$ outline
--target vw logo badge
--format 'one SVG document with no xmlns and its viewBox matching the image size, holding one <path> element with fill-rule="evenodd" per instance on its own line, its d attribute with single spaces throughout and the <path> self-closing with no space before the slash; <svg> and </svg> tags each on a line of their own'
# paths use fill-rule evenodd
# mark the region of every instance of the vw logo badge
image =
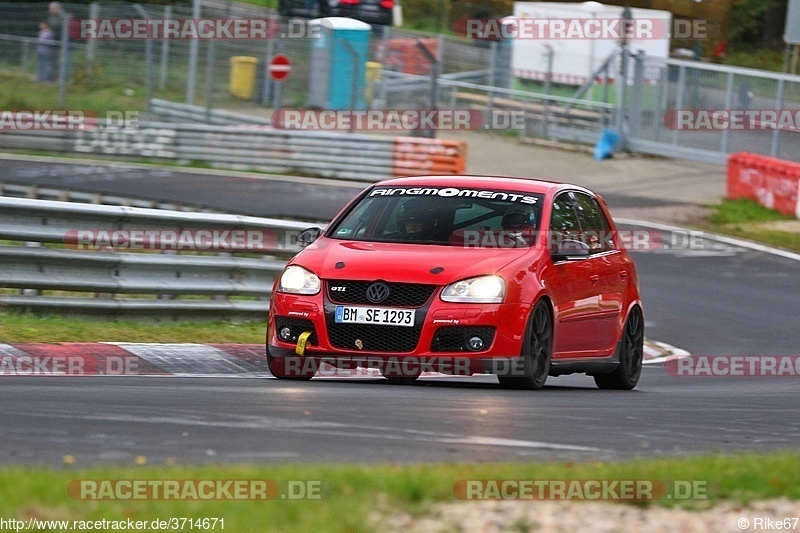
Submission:
<svg viewBox="0 0 800 533">
<path fill-rule="evenodd" d="M 390 293 L 390 287 L 386 283 L 382 282 L 375 282 L 367 288 L 366 295 L 367 298 L 370 302 L 375 304 L 383 302 L 389 297 Z"/>
</svg>

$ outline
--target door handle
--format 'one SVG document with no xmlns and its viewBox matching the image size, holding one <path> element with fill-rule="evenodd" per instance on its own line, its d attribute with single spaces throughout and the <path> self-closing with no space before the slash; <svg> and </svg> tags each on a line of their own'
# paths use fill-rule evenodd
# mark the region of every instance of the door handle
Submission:
<svg viewBox="0 0 800 533">
<path fill-rule="evenodd" d="M 623 269 L 620 270 L 620 276 L 622 280 L 626 279 L 628 273 L 627 270 Z"/>
<path fill-rule="evenodd" d="M 598 274 L 594 274 L 589 276 L 591 277 L 589 278 L 592 282 L 593 283 L 597 283 L 599 280 L 599 276 Z"/>
</svg>

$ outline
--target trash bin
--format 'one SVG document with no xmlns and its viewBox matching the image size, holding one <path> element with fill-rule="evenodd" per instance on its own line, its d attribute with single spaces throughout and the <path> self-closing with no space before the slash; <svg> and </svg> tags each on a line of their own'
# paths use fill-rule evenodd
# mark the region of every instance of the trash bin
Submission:
<svg viewBox="0 0 800 533">
<path fill-rule="evenodd" d="M 378 62 L 368 61 L 366 64 L 366 81 L 365 96 L 367 107 L 372 107 L 372 103 L 375 96 L 373 91 L 381 79 L 381 75 L 380 71 L 382 68 L 382 64 Z"/>
<path fill-rule="evenodd" d="M 230 57 L 231 66 L 230 85 L 230 93 L 234 96 L 238 98 L 247 100 L 252 98 L 255 82 L 256 66 L 259 60 L 254 57 L 240 56 Z"/>
</svg>

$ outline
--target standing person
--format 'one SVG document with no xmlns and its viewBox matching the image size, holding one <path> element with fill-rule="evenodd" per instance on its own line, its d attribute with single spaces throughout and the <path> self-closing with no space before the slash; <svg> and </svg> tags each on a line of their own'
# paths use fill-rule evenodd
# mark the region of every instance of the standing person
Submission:
<svg viewBox="0 0 800 533">
<path fill-rule="evenodd" d="M 42 21 L 39 25 L 39 29 L 37 45 L 37 81 L 42 82 L 52 81 L 53 78 L 54 62 L 57 46 L 54 33 L 50 28 L 47 22 Z"/>
<path fill-rule="evenodd" d="M 70 17 L 64 10 L 60 2 L 51 2 L 48 7 L 48 25 L 54 33 L 55 40 L 59 43 L 59 48 L 61 45 L 63 32 L 68 32 L 68 22 Z M 67 81 L 70 77 L 71 65 L 71 53 L 69 47 L 68 33 L 67 34 L 67 47 L 65 59 L 66 73 Z M 52 81 L 58 80 L 59 70 L 55 66 L 60 64 L 59 60 L 53 62 L 54 67 L 51 71 Z"/>
</svg>

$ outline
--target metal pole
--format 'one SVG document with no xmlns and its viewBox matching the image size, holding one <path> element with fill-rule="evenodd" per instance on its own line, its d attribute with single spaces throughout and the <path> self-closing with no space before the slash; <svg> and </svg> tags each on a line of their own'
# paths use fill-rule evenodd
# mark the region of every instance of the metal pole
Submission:
<svg viewBox="0 0 800 533">
<path fill-rule="evenodd" d="M 207 47 L 206 84 L 205 105 L 205 122 L 211 124 L 211 115 L 213 100 L 214 67 L 215 55 L 215 40 L 208 40 Z"/>
<path fill-rule="evenodd" d="M 68 51 L 69 44 L 68 37 L 68 26 L 69 22 L 67 14 L 62 11 L 60 14 L 62 24 L 61 33 L 59 75 L 59 107 L 66 107 L 66 89 L 68 73 L 67 71 Z"/>
<path fill-rule="evenodd" d="M 487 102 L 488 124 L 495 124 L 492 118 L 493 114 L 493 98 L 494 92 L 490 89 L 495 86 L 495 73 L 496 65 L 497 45 L 497 41 L 492 41 L 490 44 L 489 74 L 488 84 L 490 88 L 487 94 Z"/>
<path fill-rule="evenodd" d="M 627 67 L 629 56 L 629 52 L 626 45 L 622 50 L 621 54 L 620 77 L 618 84 L 617 118 L 616 125 L 620 140 L 619 148 L 624 151 L 627 147 L 627 140 L 625 131 L 626 127 L 625 123 L 626 99 L 627 77 Z"/>
<path fill-rule="evenodd" d="M 678 88 L 675 109 L 680 110 L 683 105 L 684 96 L 685 74 L 686 67 L 683 65 L 679 65 Z M 673 130 L 671 142 L 674 146 L 678 144 L 678 135 L 680 130 L 677 127 Z"/>
<path fill-rule="evenodd" d="M 165 38 L 161 43 L 161 59 L 160 70 L 159 89 L 163 90 L 166 86 L 166 84 L 168 73 L 169 47 L 169 40 Z M 165 21 L 171 18 L 172 14 L 172 6 L 168 5 L 164 9 L 163 17 Z"/>
<path fill-rule="evenodd" d="M 145 42 L 145 56 L 146 60 L 145 73 L 146 101 L 148 108 L 148 110 L 153 96 L 153 61 L 152 63 L 153 55 L 153 40 L 149 37 Z M 134 7 L 142 18 L 147 19 L 148 15 L 147 11 L 141 6 L 135 3 Z"/>
<path fill-rule="evenodd" d="M 92 74 L 96 56 L 96 49 L 97 39 L 89 39 L 87 45 L 87 68 L 90 76 Z M 95 2 L 90 5 L 89 15 L 91 19 L 99 19 L 99 4 Z"/>
<path fill-rule="evenodd" d="M 194 104 L 195 83 L 197 64 L 198 49 L 199 43 L 197 39 L 192 39 L 190 42 L 186 95 L 185 99 L 188 104 Z M 201 6 L 202 0 L 193 0 L 193 8 L 192 17 L 197 20 L 201 15 Z"/>
<path fill-rule="evenodd" d="M 264 78 L 262 86 L 262 104 L 266 106 L 270 103 L 272 84 L 273 86 L 273 80 L 268 71 L 268 66 L 270 65 L 274 52 L 274 43 L 273 39 L 267 39 L 266 52 L 264 62 L 265 67 L 264 70 Z"/>
<path fill-rule="evenodd" d="M 791 68 L 790 72 L 795 75 L 797 71 L 798 61 L 798 53 L 800 52 L 800 48 L 796 43 L 793 47 L 792 53 Z"/>
<path fill-rule="evenodd" d="M 439 69 L 441 61 L 441 34 L 440 37 L 440 49 L 439 51 L 440 57 L 438 58 L 433 54 L 430 51 L 422 42 L 418 40 L 416 45 L 422 52 L 425 57 L 429 62 L 431 66 L 430 85 L 430 110 L 432 111 L 437 109 L 437 99 L 438 83 Z M 419 135 L 429 138 L 435 138 L 436 130 L 431 130 L 429 131 L 421 131 Z"/>
<path fill-rule="evenodd" d="M 350 106 L 351 110 L 355 110 L 358 102 L 358 76 L 360 59 L 358 53 L 348 41 L 344 40 L 342 42 L 345 49 L 351 57 L 353 64 L 352 63 L 353 70 L 351 82 L 351 87 Z M 350 132 L 353 132 L 353 124 L 351 120 Z"/>
<path fill-rule="evenodd" d="M 643 51 L 640 51 L 633 56 L 634 62 L 633 81 L 631 99 L 631 112 L 629 118 L 629 133 L 630 137 L 635 137 L 641 120 L 641 97 L 644 85 L 644 68 Z"/>
<path fill-rule="evenodd" d="M 276 80 L 274 85 L 273 98 L 273 109 L 281 109 L 282 105 L 282 82 Z M 282 39 L 277 38 L 277 46 L 276 46 L 278 53 L 283 53 L 285 47 Z"/>
<path fill-rule="evenodd" d="M 554 54 L 554 50 L 552 46 L 548 44 L 549 45 L 545 45 L 546 49 L 547 68 L 544 91 L 546 95 L 550 95 L 552 88 L 553 66 Z M 543 129 L 542 134 L 543 138 L 548 138 L 549 134 L 550 102 L 546 97 L 544 100 L 543 125 Z"/>
<path fill-rule="evenodd" d="M 770 156 L 774 157 L 778 157 L 778 153 L 780 149 L 780 136 L 781 130 L 777 126 L 772 133 Z M 778 81 L 777 94 L 776 98 L 777 102 L 776 109 L 780 111 L 783 107 L 784 99 L 785 80 L 782 79 Z"/>
<path fill-rule="evenodd" d="M 727 78 L 724 109 L 731 109 L 733 100 L 733 84 L 734 76 L 733 72 L 728 72 Z M 730 128 L 723 128 L 721 139 L 720 150 L 723 154 L 728 152 Z"/>
</svg>

